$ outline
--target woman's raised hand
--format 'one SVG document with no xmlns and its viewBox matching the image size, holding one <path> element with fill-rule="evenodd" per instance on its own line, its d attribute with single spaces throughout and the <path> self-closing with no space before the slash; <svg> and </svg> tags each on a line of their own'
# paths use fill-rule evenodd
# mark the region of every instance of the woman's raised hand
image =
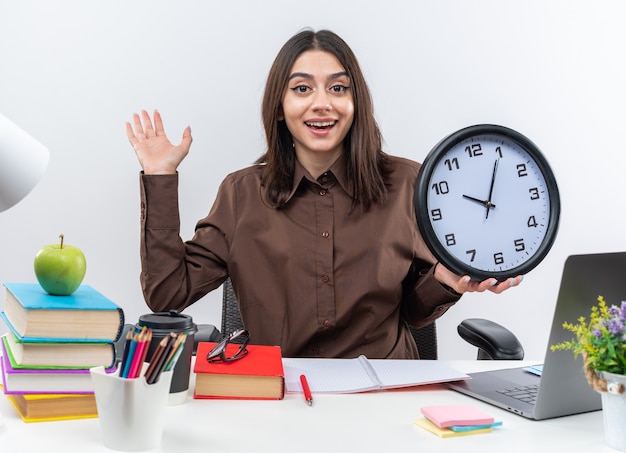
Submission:
<svg viewBox="0 0 626 453">
<path fill-rule="evenodd" d="M 145 174 L 172 174 L 176 172 L 178 166 L 189 152 L 192 141 L 190 126 L 185 128 L 180 144 L 175 146 L 169 140 L 164 131 L 162 119 L 158 111 L 154 111 L 153 122 L 146 110 L 141 110 L 141 117 L 138 113 L 133 115 L 133 124 L 127 121 L 126 126 L 127 136 L 137 156 L 141 166 Z"/>
</svg>

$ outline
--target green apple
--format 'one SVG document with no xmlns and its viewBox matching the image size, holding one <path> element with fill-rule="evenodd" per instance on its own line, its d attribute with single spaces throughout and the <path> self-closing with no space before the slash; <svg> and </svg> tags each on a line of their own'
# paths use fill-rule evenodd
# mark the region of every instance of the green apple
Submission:
<svg viewBox="0 0 626 453">
<path fill-rule="evenodd" d="M 82 250 L 75 246 L 64 244 L 64 234 L 59 235 L 61 239 L 60 244 L 51 244 L 42 247 L 36 255 L 34 261 L 34 269 L 37 280 L 44 290 L 50 294 L 62 296 L 69 295 L 76 291 L 80 285 L 86 273 L 86 260 Z"/>
</svg>

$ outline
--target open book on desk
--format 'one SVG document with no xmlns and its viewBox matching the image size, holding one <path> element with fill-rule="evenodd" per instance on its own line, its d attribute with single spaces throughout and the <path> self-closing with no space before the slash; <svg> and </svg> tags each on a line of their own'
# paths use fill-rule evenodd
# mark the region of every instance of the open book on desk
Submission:
<svg viewBox="0 0 626 453">
<path fill-rule="evenodd" d="M 300 358 L 283 358 L 286 391 L 294 393 L 303 391 L 300 381 L 300 375 L 305 374 L 312 393 L 352 393 L 414 386 L 469 379 L 469 376 L 456 370 L 445 363 L 435 360 L 405 360 L 383 359 L 368 359 L 364 356 L 352 359 Z"/>
</svg>

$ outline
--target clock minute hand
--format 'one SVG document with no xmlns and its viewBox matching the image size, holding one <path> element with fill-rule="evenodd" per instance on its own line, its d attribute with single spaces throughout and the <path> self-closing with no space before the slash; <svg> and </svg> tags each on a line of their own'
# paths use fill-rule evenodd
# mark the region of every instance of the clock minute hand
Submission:
<svg viewBox="0 0 626 453">
<path fill-rule="evenodd" d="M 491 201 L 493 193 L 494 185 L 497 171 L 498 167 L 499 159 L 496 159 L 494 163 L 490 188 L 488 200 L 487 199 L 485 203 L 486 211 L 486 218 L 488 218 L 490 209 L 495 207 L 495 206 Z"/>
</svg>

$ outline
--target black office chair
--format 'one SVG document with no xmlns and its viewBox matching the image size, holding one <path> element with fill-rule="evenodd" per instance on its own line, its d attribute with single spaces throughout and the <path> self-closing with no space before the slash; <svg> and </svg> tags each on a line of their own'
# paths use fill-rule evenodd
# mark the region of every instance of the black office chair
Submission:
<svg viewBox="0 0 626 453">
<path fill-rule="evenodd" d="M 459 335 L 468 342 L 478 348 L 478 360 L 523 360 L 524 352 L 522 345 L 513 333 L 501 325 L 485 319 L 475 318 L 464 320 L 457 328 Z M 221 330 L 222 337 L 244 327 L 240 314 L 236 297 L 230 279 L 226 279 L 223 285 L 223 296 Z M 436 326 L 434 322 L 426 326 L 419 328 L 408 326 L 417 345 L 421 359 L 434 360 L 438 358 L 437 347 L 437 335 Z"/>
</svg>

